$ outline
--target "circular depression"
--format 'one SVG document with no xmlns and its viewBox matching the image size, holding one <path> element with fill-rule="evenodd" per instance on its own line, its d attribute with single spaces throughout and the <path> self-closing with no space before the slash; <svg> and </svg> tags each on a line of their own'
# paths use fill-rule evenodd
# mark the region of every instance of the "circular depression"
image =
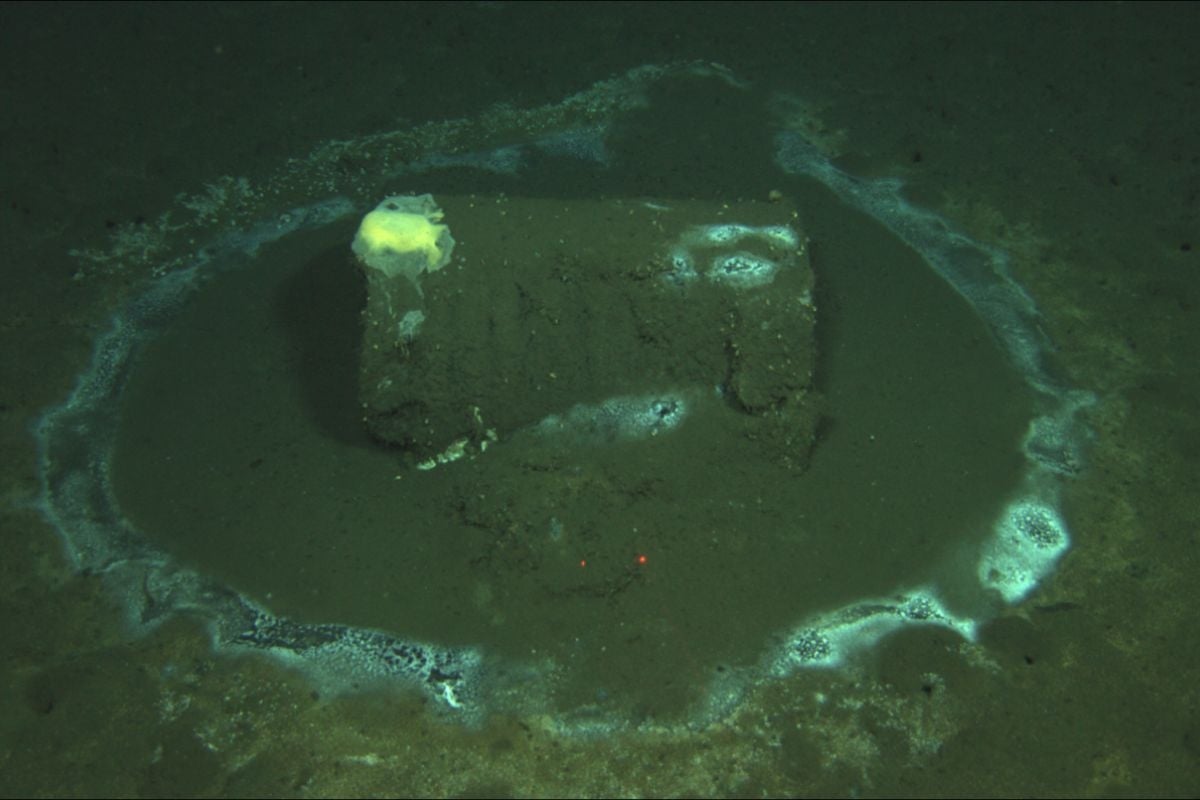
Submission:
<svg viewBox="0 0 1200 800">
<path fill-rule="evenodd" d="M 976 613 L 985 599 L 974 577 L 974 555 L 1025 474 L 1020 442 L 1034 413 L 1031 393 L 974 311 L 924 261 L 873 219 L 848 207 L 816 183 L 797 178 L 792 186 L 810 237 L 818 288 L 819 387 L 826 398 L 826 419 L 809 469 L 799 476 L 781 471 L 735 433 L 720 402 L 702 403 L 678 430 L 652 440 L 576 449 L 551 492 L 525 442 L 502 442 L 481 456 L 423 472 L 404 468 L 395 454 L 371 445 L 358 420 L 356 354 L 364 287 L 347 254 L 354 224 L 341 222 L 294 234 L 259 250 L 249 265 L 211 278 L 140 355 L 120 395 L 120 422 L 112 460 L 113 487 L 124 515 L 162 549 L 291 620 L 368 628 L 447 646 L 475 646 L 502 662 L 548 664 L 538 688 L 559 710 L 596 706 L 632 719 L 678 715 L 697 701 L 720 672 L 757 663 L 774 640 L 800 619 L 865 598 L 891 595 L 901 586 L 936 585 L 954 610 Z"/>
</svg>

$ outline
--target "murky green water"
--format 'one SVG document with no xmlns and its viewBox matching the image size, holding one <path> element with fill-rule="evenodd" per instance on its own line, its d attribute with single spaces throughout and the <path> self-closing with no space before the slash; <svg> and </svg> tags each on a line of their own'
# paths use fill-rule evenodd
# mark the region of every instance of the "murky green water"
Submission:
<svg viewBox="0 0 1200 800">
<path fill-rule="evenodd" d="M 124 424 L 113 467 L 118 493 L 130 518 L 173 553 L 289 617 L 379 628 L 430 642 L 477 645 L 510 661 L 556 663 L 555 702 L 569 708 L 602 701 L 641 715 L 675 713 L 697 698 L 719 669 L 756 662 L 773 636 L 811 613 L 953 574 L 958 545 L 981 539 L 1021 472 L 1018 441 L 1030 416 L 1029 400 L 975 315 L 920 260 L 872 221 L 841 206 L 821 188 L 797 182 L 818 281 L 820 384 L 828 414 L 810 469 L 801 475 L 778 467 L 741 435 L 730 411 L 716 399 L 703 403 L 678 431 L 651 440 L 568 449 L 517 436 L 477 458 L 421 473 L 368 441 L 356 418 L 356 358 L 362 278 L 347 257 L 348 225 L 295 236 L 260 254 L 252 266 L 215 279 L 145 355 L 124 396 Z"/>
</svg>

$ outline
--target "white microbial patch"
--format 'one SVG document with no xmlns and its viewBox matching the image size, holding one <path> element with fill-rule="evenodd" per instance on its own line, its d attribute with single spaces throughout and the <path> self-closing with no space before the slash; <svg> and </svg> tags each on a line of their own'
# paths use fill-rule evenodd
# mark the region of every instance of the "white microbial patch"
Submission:
<svg viewBox="0 0 1200 800">
<path fill-rule="evenodd" d="M 674 248 L 670 255 L 671 271 L 666 274 L 665 278 L 669 283 L 684 284 L 692 282 L 699 277 L 689 251 L 683 248 Z"/>
<path fill-rule="evenodd" d="M 735 253 L 714 258 L 707 273 L 708 277 L 715 282 L 728 284 L 737 288 L 748 288 L 760 286 L 770 283 L 774 278 L 779 266 L 776 262 L 747 253 Z"/>
<path fill-rule="evenodd" d="M 794 249 L 798 249 L 802 246 L 796 233 L 792 228 L 782 225 L 776 226 L 768 226 L 757 229 L 759 234 L 767 240 L 773 242 L 779 246 Z"/>
<path fill-rule="evenodd" d="M 589 161 L 604 166 L 608 165 L 610 158 L 606 144 L 607 130 L 599 124 L 573 129 L 545 136 L 535 141 L 534 145 L 543 152 L 551 155 L 583 161 Z"/>
<path fill-rule="evenodd" d="M 982 585 L 996 591 L 1010 604 L 1024 599 L 1054 568 L 1059 559 L 1069 546 L 1070 540 L 1065 526 L 1059 515 L 1053 508 L 1034 501 L 1022 500 L 1010 505 L 997 523 L 994 537 L 985 547 L 978 565 L 977 574 Z"/>
<path fill-rule="evenodd" d="M 736 242 L 752 233 L 754 229 L 748 226 L 739 224 L 724 224 L 704 227 L 696 230 L 690 238 L 694 244 L 724 245 Z"/>
<path fill-rule="evenodd" d="M 785 675 L 796 669 L 838 666 L 854 653 L 874 645 L 878 640 L 899 629 L 915 625 L 935 625 L 952 629 L 968 640 L 974 639 L 976 624 L 973 620 L 956 617 L 943 605 L 931 588 L 922 588 L 890 599 L 861 601 L 836 611 L 807 620 L 788 635 L 780 649 L 769 657 L 767 668 L 774 675 Z"/>
<path fill-rule="evenodd" d="M 721 224 L 696 228 L 685 235 L 684 240 L 694 246 L 721 246 L 743 242 L 745 240 L 759 240 L 782 247 L 799 248 L 799 240 L 795 231 L 786 226 L 779 225 L 758 227 L 741 224 Z"/>
<path fill-rule="evenodd" d="M 664 276 L 668 282 L 679 284 L 691 282 L 701 275 L 697 265 L 702 265 L 703 275 L 710 281 L 737 289 L 747 289 L 765 286 L 773 282 L 778 271 L 804 250 L 797 232 L 785 225 L 760 226 L 732 223 L 698 226 L 687 230 L 670 249 L 669 257 L 672 269 Z"/>
<path fill-rule="evenodd" d="M 397 339 L 402 342 L 411 343 L 416 337 L 421 327 L 425 320 L 425 314 L 420 309 L 407 311 L 397 324 Z"/>
<path fill-rule="evenodd" d="M 478 699 L 473 696 L 481 661 L 480 653 L 471 648 L 449 648 L 398 639 L 387 633 L 338 625 L 303 625 L 273 616 L 259 609 L 246 608 L 247 616 L 234 634 L 238 645 L 261 649 L 282 660 L 312 666 L 332 691 L 345 690 L 348 676 L 355 675 L 359 681 L 398 679 L 414 682 L 449 708 L 458 712 L 477 711 Z"/>
<path fill-rule="evenodd" d="M 683 422 L 688 412 L 688 404 L 682 393 L 648 396 L 610 398 L 596 405 L 578 404 L 562 415 L 552 415 L 537 423 L 532 430 L 539 435 L 569 437 L 581 443 L 600 444 L 622 440 L 634 440 L 650 438 L 673 430 Z"/>
<path fill-rule="evenodd" d="M 398 177 L 404 174 L 425 173 L 448 169 L 472 169 L 484 172 L 505 175 L 516 175 L 524 164 L 524 157 L 520 148 L 512 147 L 500 147 L 490 150 L 446 155 L 442 154 L 429 154 L 408 164 L 392 173 L 391 177 Z"/>
<path fill-rule="evenodd" d="M 1046 469 L 1064 476 L 1074 476 L 1083 468 L 1083 451 L 1089 433 L 1076 420 L 1077 413 L 1095 404 L 1095 397 L 1090 392 L 1065 392 L 1062 401 L 1053 412 L 1033 419 L 1022 443 L 1023 452 L 1030 461 Z"/>
</svg>

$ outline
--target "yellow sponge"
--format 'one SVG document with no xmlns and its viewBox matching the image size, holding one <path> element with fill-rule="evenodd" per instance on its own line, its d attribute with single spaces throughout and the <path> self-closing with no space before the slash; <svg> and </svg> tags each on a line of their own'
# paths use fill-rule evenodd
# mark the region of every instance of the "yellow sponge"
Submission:
<svg viewBox="0 0 1200 800">
<path fill-rule="evenodd" d="M 390 277 L 402 274 L 415 284 L 422 273 L 439 269 L 449 261 L 454 242 L 447 226 L 439 223 L 444 216 L 431 195 L 388 197 L 363 218 L 351 248 L 364 266 L 381 271 Z"/>
</svg>

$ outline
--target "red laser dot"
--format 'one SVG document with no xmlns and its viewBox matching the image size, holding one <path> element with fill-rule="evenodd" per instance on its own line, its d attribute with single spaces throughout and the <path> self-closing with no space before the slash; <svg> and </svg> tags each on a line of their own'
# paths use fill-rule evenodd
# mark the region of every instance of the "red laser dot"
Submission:
<svg viewBox="0 0 1200 800">
<path fill-rule="evenodd" d="M 586 568 L 587 564 L 587 560 L 585 559 L 581 559 L 578 565 L 582 568 Z"/>
<path fill-rule="evenodd" d="M 648 560 L 647 556 L 644 554 L 638 554 L 635 560 L 638 565 L 645 565 Z"/>
</svg>

